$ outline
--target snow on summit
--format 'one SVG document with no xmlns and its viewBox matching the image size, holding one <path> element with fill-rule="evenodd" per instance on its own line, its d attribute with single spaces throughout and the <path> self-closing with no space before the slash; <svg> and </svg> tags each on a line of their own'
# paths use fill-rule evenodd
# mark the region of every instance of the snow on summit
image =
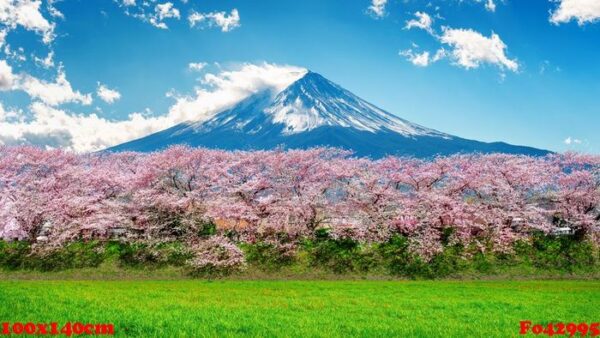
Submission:
<svg viewBox="0 0 600 338">
<path fill-rule="evenodd" d="M 302 78 L 292 84 L 277 96 L 272 105 L 264 111 L 271 116 L 273 123 L 285 124 L 284 134 L 292 134 L 307 131 L 323 126 L 335 126 L 358 129 L 362 131 L 375 132 L 386 129 L 405 135 L 442 135 L 442 133 L 417 125 L 399 118 L 376 107 L 316 73 L 308 71 Z"/>
<path fill-rule="evenodd" d="M 393 155 L 425 157 L 466 152 L 498 152 L 543 155 L 548 151 L 525 147 L 515 146 L 499 142 L 487 143 L 464 139 L 421 126 L 403 119 L 381 109 L 316 73 L 297 67 L 275 68 L 269 66 L 247 69 L 243 75 L 232 73 L 219 79 L 207 78 L 216 85 L 227 90 L 228 95 L 223 95 L 228 101 L 221 105 L 222 109 L 204 115 L 194 110 L 194 105 L 186 106 L 185 114 L 201 118 L 190 119 L 160 132 L 114 147 L 109 150 L 155 151 L 176 144 L 233 150 L 247 150 L 270 149 L 280 147 L 298 149 L 327 146 L 353 150 L 356 155 L 376 158 Z M 237 93 L 236 100 L 232 99 L 230 93 Z"/>
</svg>

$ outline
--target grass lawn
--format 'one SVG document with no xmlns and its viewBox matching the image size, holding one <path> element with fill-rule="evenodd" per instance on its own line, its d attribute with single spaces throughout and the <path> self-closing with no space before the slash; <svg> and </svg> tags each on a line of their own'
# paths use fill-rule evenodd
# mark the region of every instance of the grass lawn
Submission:
<svg viewBox="0 0 600 338">
<path fill-rule="evenodd" d="M 414 337 L 455 336 L 504 337 L 519 336 L 519 320 L 530 320 L 536 323 L 561 322 L 600 322 L 600 281 L 245 281 L 40 281 L 0 281 L 0 322 L 53 322 L 114 323 L 117 336 L 167 337 L 234 336 L 291 336 L 298 337 L 339 336 L 386 337 L 395 336 Z"/>
</svg>

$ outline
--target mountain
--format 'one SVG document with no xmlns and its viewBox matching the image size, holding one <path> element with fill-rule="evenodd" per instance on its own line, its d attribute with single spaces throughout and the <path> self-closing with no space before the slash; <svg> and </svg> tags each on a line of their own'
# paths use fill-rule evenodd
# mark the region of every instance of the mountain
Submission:
<svg viewBox="0 0 600 338">
<path fill-rule="evenodd" d="M 447 134 L 412 123 L 387 112 L 362 99 L 320 75 L 310 71 L 277 94 L 267 89 L 247 98 L 231 108 L 221 112 L 204 121 L 182 123 L 157 133 L 113 147 L 108 151 L 138 151 L 145 152 L 159 150 L 175 144 L 183 144 L 230 150 L 246 150 L 269 149 L 282 146 L 286 148 L 308 148 L 318 146 L 330 146 L 353 150 L 356 155 L 378 158 L 388 155 L 405 155 L 423 157 L 471 152 L 489 153 L 494 152 L 534 155 L 545 155 L 548 151 L 522 146 L 515 146 L 500 142 L 488 143 L 465 139 Z"/>
</svg>

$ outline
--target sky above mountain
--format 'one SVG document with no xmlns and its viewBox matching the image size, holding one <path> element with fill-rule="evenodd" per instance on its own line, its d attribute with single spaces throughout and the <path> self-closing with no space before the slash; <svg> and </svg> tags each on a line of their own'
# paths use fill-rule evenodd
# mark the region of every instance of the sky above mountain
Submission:
<svg viewBox="0 0 600 338">
<path fill-rule="evenodd" d="M 503 141 L 559 151 L 600 152 L 600 61 L 600 1 L 596 0 L 401 0 L 306 1 L 146 0 L 0 0 L 0 144 L 31 144 L 82 151 L 98 150 L 149 134 L 187 120 L 203 120 L 250 95 L 268 88 L 279 92 L 311 69 L 380 107 L 410 121 L 451 134 L 484 141 Z"/>
</svg>

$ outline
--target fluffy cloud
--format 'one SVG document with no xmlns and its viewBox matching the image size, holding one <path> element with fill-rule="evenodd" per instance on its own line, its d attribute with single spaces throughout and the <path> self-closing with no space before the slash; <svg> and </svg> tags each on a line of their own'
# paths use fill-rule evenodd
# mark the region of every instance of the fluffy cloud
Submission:
<svg viewBox="0 0 600 338">
<path fill-rule="evenodd" d="M 172 2 L 159 3 L 159 0 L 148 0 L 139 2 L 135 0 L 115 0 L 124 10 L 125 14 L 143 21 L 161 29 L 168 29 L 167 20 L 180 20 L 182 11 Z M 199 26 L 200 27 L 218 27 L 224 32 L 228 32 L 240 26 L 240 16 L 237 9 L 233 9 L 230 13 L 224 11 L 203 13 L 191 10 L 187 18 L 191 27 Z M 188 2 L 187 0 L 181 0 L 177 6 L 184 9 Z"/>
<path fill-rule="evenodd" d="M 33 31 L 41 35 L 43 38 L 44 43 L 50 43 L 54 38 L 54 34 L 55 24 L 47 20 L 42 14 L 40 10 L 41 0 L 0 0 L 0 23 L 12 30 L 19 26 L 20 26 L 27 30 Z M 56 14 L 61 14 L 55 8 L 51 6 Z"/>
<path fill-rule="evenodd" d="M 170 118 L 176 121 L 199 120 L 208 119 L 214 114 L 232 106 L 236 103 L 253 94 L 266 89 L 271 89 L 275 92 L 279 92 L 306 73 L 306 69 L 290 66 L 281 66 L 270 64 L 245 64 L 240 69 L 223 71 L 218 74 L 207 73 L 202 79 L 201 86 L 195 89 L 195 94 L 181 96 L 171 95 L 176 98 L 176 103 L 170 108 L 169 113 Z"/>
<path fill-rule="evenodd" d="M 433 20 L 430 15 L 424 12 L 419 12 L 419 11 L 415 13 L 414 14 L 416 18 L 417 19 L 412 19 L 406 22 L 405 29 L 409 29 L 416 28 L 422 29 L 430 33 L 431 34 L 433 34 L 432 26 Z"/>
<path fill-rule="evenodd" d="M 157 14 L 158 20 L 162 20 L 166 18 L 180 18 L 180 15 L 179 10 L 173 7 L 173 3 L 168 2 L 166 3 L 156 5 L 156 9 L 155 10 Z"/>
<path fill-rule="evenodd" d="M 193 27 L 201 23 L 206 23 L 209 27 L 218 26 L 224 32 L 228 32 L 240 26 L 240 18 L 239 13 L 237 9 L 233 9 L 229 15 L 225 12 L 219 12 L 201 13 L 194 11 L 187 17 L 191 27 Z"/>
<path fill-rule="evenodd" d="M 54 82 L 50 82 L 25 74 L 19 76 L 18 84 L 13 88 L 25 91 L 31 98 L 39 100 L 50 106 L 55 106 L 66 103 L 79 103 L 85 105 L 90 105 L 92 102 L 91 94 L 83 94 L 80 92 L 73 89 L 70 83 L 66 78 L 66 74 L 62 68 L 59 68 L 57 76 Z"/>
<path fill-rule="evenodd" d="M 559 4 L 557 8 L 551 13 L 550 21 L 555 24 L 565 23 L 575 19 L 580 26 L 586 23 L 592 23 L 598 21 L 600 18 L 600 1 L 596 0 L 556 0 Z"/>
<path fill-rule="evenodd" d="M 427 31 L 441 43 L 443 47 L 440 47 L 432 57 L 430 52 L 416 52 L 411 49 L 405 50 L 398 53 L 416 66 L 425 67 L 444 58 L 448 58 L 452 60 L 453 64 L 468 69 L 478 68 L 483 64 L 488 64 L 496 66 L 503 70 L 509 70 L 515 72 L 519 71 L 519 65 L 517 61 L 509 58 L 506 54 L 507 45 L 501 40 L 498 34 L 492 32 L 491 36 L 487 37 L 478 32 L 471 29 L 456 29 L 443 26 L 439 35 L 432 28 L 433 21 L 427 13 L 421 12 L 415 12 L 416 19 L 407 21 L 405 29 L 419 28 Z"/>
<path fill-rule="evenodd" d="M 11 66 L 7 64 L 5 60 L 0 60 L 0 90 L 9 90 L 13 88 L 13 85 L 15 80 L 15 76 L 12 71 L 12 67 Z"/>
<path fill-rule="evenodd" d="M 20 28 L 34 32 L 42 36 L 44 44 L 50 44 L 54 38 L 55 23 L 50 21 L 42 14 L 41 7 L 43 3 L 41 0 L 0 0 L 0 44 L 7 59 L 0 61 L 0 90 L 20 90 L 26 92 L 33 100 L 37 100 L 51 106 L 55 106 L 65 103 L 80 103 L 86 105 L 91 104 L 92 99 L 90 94 L 84 94 L 73 89 L 66 77 L 64 70 L 59 66 L 55 80 L 49 81 L 32 76 L 26 73 L 13 74 L 12 66 L 7 63 L 7 60 L 15 62 L 20 63 L 27 60 L 26 52 L 22 46 L 14 49 L 5 41 L 6 36 L 15 29 Z M 41 58 L 31 53 L 31 60 L 38 66 L 48 69 L 55 67 L 53 50 L 51 44 L 46 57 Z M 55 0 L 45 0 L 46 14 L 49 14 L 49 18 L 64 18 L 63 14 L 54 7 Z"/>
<path fill-rule="evenodd" d="M 519 68 L 517 61 L 506 56 L 506 45 L 497 34 L 492 33 L 490 37 L 483 36 L 482 34 L 471 29 L 452 29 L 444 26 L 439 40 L 452 48 L 447 55 L 452 59 L 454 63 L 467 69 L 477 68 L 482 64 L 491 64 L 510 71 L 517 72 Z"/>
<path fill-rule="evenodd" d="M 173 3 L 168 2 L 161 4 L 157 4 L 155 7 L 155 14 L 149 17 L 149 22 L 157 28 L 166 29 L 169 27 L 164 23 L 164 20 L 169 18 L 180 19 L 180 13 L 178 9 L 174 8 Z"/>
<path fill-rule="evenodd" d="M 434 21 L 428 13 L 418 11 L 414 13 L 415 18 L 407 21 L 406 20 L 405 29 L 411 29 L 415 28 L 424 30 L 440 42 L 442 46 L 431 56 L 432 52 L 426 51 L 420 52 L 416 52 L 411 49 L 400 51 L 400 55 L 406 57 L 408 61 L 417 66 L 424 67 L 445 58 L 450 58 L 454 64 L 467 69 L 476 68 L 483 64 L 489 64 L 497 66 L 503 70 L 507 69 L 514 72 L 518 72 L 519 66 L 516 60 L 507 57 L 506 52 L 507 47 L 497 34 L 492 32 L 491 36 L 487 37 L 478 32 L 471 29 L 455 29 L 448 27 L 441 27 L 441 35 L 434 31 L 433 25 Z M 495 5 L 494 1 L 488 1 L 487 4 L 489 10 L 495 9 Z M 484 0 L 475 0 L 481 2 Z"/>
<path fill-rule="evenodd" d="M 119 133 L 125 132 L 127 128 L 136 128 L 134 116 L 130 121 L 120 122 L 111 122 L 94 114 L 87 116 L 72 114 L 60 109 L 54 108 L 40 102 L 34 102 L 29 108 L 32 117 L 28 119 L 23 118 L 13 122 L 0 121 L 0 143 L 12 145 L 19 144 L 27 144 L 51 147 L 60 147 L 75 151 L 81 151 L 101 149 L 106 142 L 115 141 L 120 139 Z"/>
<path fill-rule="evenodd" d="M 165 115 L 151 117 L 141 113 L 133 113 L 126 120 L 112 121 L 101 117 L 96 114 L 85 115 L 72 113 L 41 102 L 35 102 L 29 106 L 30 118 L 26 118 L 22 112 L 19 117 L 10 120 L 0 119 L 0 144 L 32 144 L 41 146 L 60 147 L 78 152 L 96 151 L 150 134 L 181 122 L 206 120 L 223 110 L 229 108 L 241 100 L 257 92 L 270 89 L 274 92 L 279 92 L 306 73 L 305 69 L 296 67 L 267 64 L 245 64 L 235 69 L 222 71 L 217 74 L 206 74 L 201 83 L 192 95 L 174 96 L 176 102 Z"/>
<path fill-rule="evenodd" d="M 402 52 L 401 50 L 399 54 L 406 57 L 412 64 L 416 66 L 425 67 L 429 65 L 430 63 L 430 53 L 427 51 L 420 53 L 416 53 L 411 49 L 403 51 Z"/>
<path fill-rule="evenodd" d="M 422 67 L 426 67 L 433 63 L 434 63 L 446 57 L 447 57 L 447 53 L 444 48 L 440 48 L 435 54 L 431 55 L 431 53 L 427 51 L 419 53 L 414 51 L 411 49 L 400 51 L 399 55 L 406 57 L 407 60 L 416 66 Z"/>
<path fill-rule="evenodd" d="M 368 9 L 371 14 L 378 18 L 385 16 L 385 8 L 387 4 L 388 0 L 372 0 L 371 4 Z"/>
<path fill-rule="evenodd" d="M 115 102 L 121 98 L 121 94 L 116 90 L 110 89 L 104 85 L 99 83 L 98 85 L 97 94 L 100 99 L 109 104 L 111 104 Z"/>
</svg>

